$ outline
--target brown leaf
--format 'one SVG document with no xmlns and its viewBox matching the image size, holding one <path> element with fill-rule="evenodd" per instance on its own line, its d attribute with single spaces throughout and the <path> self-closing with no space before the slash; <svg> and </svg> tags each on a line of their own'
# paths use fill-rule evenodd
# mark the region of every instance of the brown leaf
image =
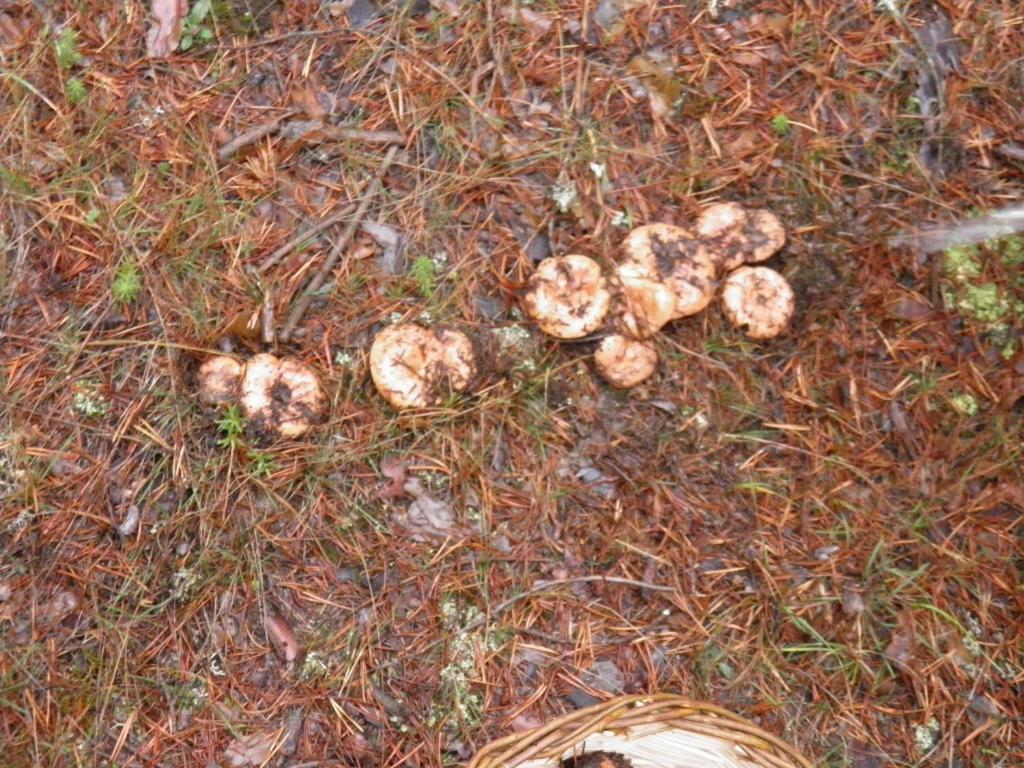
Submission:
<svg viewBox="0 0 1024 768">
<path fill-rule="evenodd" d="M 382 462 L 380 469 L 381 474 L 390 481 L 388 485 L 378 493 L 380 498 L 389 499 L 399 498 L 405 495 L 406 469 L 404 463 L 396 459 L 389 457 Z"/>
<path fill-rule="evenodd" d="M 932 313 L 932 308 L 930 304 L 922 300 L 906 297 L 902 297 L 892 304 L 889 308 L 889 312 L 891 316 L 897 319 L 914 322 L 927 318 Z"/>
<path fill-rule="evenodd" d="M 277 731 L 272 733 L 254 734 L 233 740 L 226 749 L 225 756 L 232 768 L 242 768 L 260 766 L 264 765 L 273 754 L 278 737 Z"/>
<path fill-rule="evenodd" d="M 265 621 L 265 628 L 269 639 L 280 656 L 287 662 L 294 662 L 302 656 L 302 648 L 290 625 L 278 614 L 269 612 Z"/>
<path fill-rule="evenodd" d="M 899 625 L 884 653 L 903 671 L 911 672 L 911 664 L 913 660 L 915 644 L 915 631 L 912 617 L 908 611 L 902 611 L 898 620 Z"/>
<path fill-rule="evenodd" d="M 448 504 L 427 491 L 417 478 L 407 478 L 404 484 L 404 492 L 414 498 L 406 513 L 398 516 L 400 523 L 414 532 L 414 538 L 421 534 L 433 538 L 446 538 L 451 534 L 454 527 L 454 512 Z"/>
<path fill-rule="evenodd" d="M 147 34 L 147 56 L 151 58 L 162 58 L 171 54 L 178 46 L 181 34 L 182 23 L 188 13 L 188 5 L 187 0 L 152 0 L 151 13 L 155 20 Z"/>
</svg>

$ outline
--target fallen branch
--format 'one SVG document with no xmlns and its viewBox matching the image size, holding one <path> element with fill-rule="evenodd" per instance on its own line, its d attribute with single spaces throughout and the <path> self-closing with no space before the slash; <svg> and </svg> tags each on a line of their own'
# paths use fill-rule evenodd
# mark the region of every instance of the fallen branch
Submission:
<svg viewBox="0 0 1024 768">
<path fill-rule="evenodd" d="M 218 162 L 224 163 L 240 150 L 255 143 L 261 139 L 277 131 L 282 122 L 295 114 L 295 110 L 290 110 L 267 122 L 252 128 L 235 137 L 220 147 L 217 153 Z"/>
<path fill-rule="evenodd" d="M 383 178 L 389 169 L 399 149 L 398 145 L 391 145 L 366 192 L 361 199 L 355 212 L 340 240 L 336 243 L 331 253 L 319 270 L 310 281 L 299 298 L 279 336 L 281 343 L 287 343 L 295 329 L 302 319 L 311 302 L 334 268 L 341 255 L 347 248 L 366 214 L 372 201 L 377 195 L 382 185 Z"/>
<path fill-rule="evenodd" d="M 282 114 L 237 136 L 223 145 L 217 152 L 218 161 L 224 163 L 240 150 L 255 143 L 266 136 L 277 133 L 291 139 L 312 143 L 339 141 L 357 141 L 368 144 L 388 145 L 406 143 L 406 137 L 397 131 L 372 131 L 324 124 L 319 121 L 284 121 L 296 114 L 296 110 L 289 110 Z"/>
<path fill-rule="evenodd" d="M 255 269 L 258 274 L 262 274 L 276 264 L 294 249 L 304 244 L 321 232 L 339 222 L 354 212 L 356 208 L 355 204 L 349 204 L 342 209 L 305 230 L 275 250 Z"/>
</svg>

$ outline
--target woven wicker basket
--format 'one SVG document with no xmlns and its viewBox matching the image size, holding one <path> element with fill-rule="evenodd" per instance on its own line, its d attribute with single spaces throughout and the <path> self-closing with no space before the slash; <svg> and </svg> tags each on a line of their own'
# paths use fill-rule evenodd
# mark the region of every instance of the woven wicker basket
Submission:
<svg viewBox="0 0 1024 768">
<path fill-rule="evenodd" d="M 475 756 L 467 768 L 559 768 L 564 760 L 599 751 L 616 754 L 626 758 L 634 768 L 813 768 L 812 763 L 783 741 L 740 717 L 716 706 L 668 694 L 648 696 L 625 696 L 571 713 L 530 731 L 515 734 L 490 743 Z"/>
</svg>

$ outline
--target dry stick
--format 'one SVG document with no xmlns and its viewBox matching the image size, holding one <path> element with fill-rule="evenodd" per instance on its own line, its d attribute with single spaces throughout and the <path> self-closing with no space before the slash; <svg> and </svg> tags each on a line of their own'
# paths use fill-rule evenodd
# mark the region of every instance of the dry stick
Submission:
<svg viewBox="0 0 1024 768">
<path fill-rule="evenodd" d="M 529 589 L 510 598 L 489 609 L 488 615 L 469 624 L 463 628 L 463 632 L 469 632 L 494 619 L 496 615 L 515 603 L 530 596 L 545 592 L 554 587 L 577 583 L 587 583 L 594 582 L 618 584 L 657 592 L 676 593 L 677 588 L 627 578 L 612 576 L 590 575 L 565 578 L 539 582 Z"/>
<path fill-rule="evenodd" d="M 302 319 L 317 292 L 330 274 L 341 255 L 355 234 L 371 203 L 379 191 L 383 180 L 399 149 L 398 145 L 392 145 L 385 156 L 369 188 L 361 200 L 356 211 L 342 236 L 321 268 L 311 280 L 298 300 L 279 336 L 279 340 L 284 344 L 289 341 L 295 328 Z"/>
<path fill-rule="evenodd" d="M 335 126 L 324 126 L 316 129 L 315 133 L 319 135 L 319 141 L 357 141 L 369 144 L 404 144 L 407 139 L 403 134 L 395 131 L 372 131 Z M 316 141 L 307 139 L 309 143 Z"/>
<path fill-rule="evenodd" d="M 346 206 L 341 210 L 305 230 L 278 248 L 267 257 L 256 269 L 257 274 L 261 274 L 275 265 L 294 249 L 302 245 L 324 230 L 339 222 L 353 213 L 356 209 L 355 203 Z"/>
<path fill-rule="evenodd" d="M 248 146 L 273 133 L 278 129 L 282 121 L 296 114 L 295 110 L 290 110 L 267 122 L 253 128 L 237 136 L 222 146 L 217 153 L 218 161 L 223 163 L 241 149 Z"/>
</svg>

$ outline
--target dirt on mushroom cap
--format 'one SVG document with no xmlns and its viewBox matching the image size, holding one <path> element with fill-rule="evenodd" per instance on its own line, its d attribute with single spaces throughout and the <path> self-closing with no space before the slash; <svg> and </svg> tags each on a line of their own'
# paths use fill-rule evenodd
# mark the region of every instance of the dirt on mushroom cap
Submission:
<svg viewBox="0 0 1024 768">
<path fill-rule="evenodd" d="M 729 320 L 736 326 L 744 329 L 748 338 L 765 339 L 777 336 L 786 329 L 792 317 L 795 306 L 794 294 L 787 280 L 780 273 L 765 267 L 752 267 L 744 266 L 732 272 L 724 283 L 722 295 L 723 309 Z"/>
<path fill-rule="evenodd" d="M 416 324 L 403 323 L 384 328 L 374 340 L 370 352 L 370 366 L 371 376 L 379 392 L 396 409 L 422 408 L 438 404 L 450 391 L 465 390 L 477 373 L 473 345 L 466 335 L 458 331 L 448 329 L 435 331 Z"/>
<path fill-rule="evenodd" d="M 702 212 L 696 224 L 697 235 L 703 240 L 715 264 L 723 271 L 728 272 L 745 263 L 760 262 L 772 256 L 784 245 L 786 237 L 785 229 L 778 217 L 766 209 L 748 210 L 734 202 L 712 204 Z"/>
<path fill-rule="evenodd" d="M 273 355 L 264 353 L 252 357 L 243 367 L 240 385 L 240 406 L 247 420 L 249 430 L 261 437 L 298 437 L 305 433 L 319 419 L 324 407 L 323 394 L 316 376 L 305 364 L 293 358 L 280 359 Z"/>
<path fill-rule="evenodd" d="M 595 352 L 594 361 L 599 374 L 611 385 L 620 388 L 629 388 L 637 385 L 653 375 L 657 368 L 658 356 L 656 349 L 648 342 L 633 339 L 621 334 L 610 334 L 604 338 Z"/>
<path fill-rule="evenodd" d="M 665 282 L 677 297 L 671 320 L 699 313 L 710 303 L 714 294 L 716 267 L 704 245 L 698 240 L 694 239 L 688 230 L 668 224 L 657 223 L 641 226 L 631 231 L 622 244 L 622 263 L 636 265 L 644 276 L 652 280 Z"/>
<path fill-rule="evenodd" d="M 585 336 L 600 327 L 610 306 L 610 294 L 599 264 L 588 257 L 576 254 L 547 258 L 539 264 L 529 281 L 529 288 L 523 300 L 525 311 L 533 318 L 544 333 L 562 339 L 573 339 Z"/>
</svg>

